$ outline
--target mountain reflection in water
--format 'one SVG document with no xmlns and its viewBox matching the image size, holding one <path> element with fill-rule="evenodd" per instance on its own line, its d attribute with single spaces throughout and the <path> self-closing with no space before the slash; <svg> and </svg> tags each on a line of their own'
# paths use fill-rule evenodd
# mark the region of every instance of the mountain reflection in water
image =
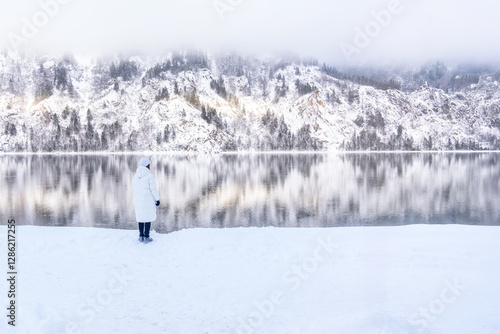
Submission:
<svg viewBox="0 0 500 334">
<path fill-rule="evenodd" d="M 169 232 L 187 228 L 217 228 L 258 226 L 297 227 L 362 226 L 399 225 L 422 223 L 427 224 L 465 224 L 500 225 L 500 174 L 498 153 L 388 153 L 284 154 L 232 154 L 213 156 L 153 155 L 151 169 L 156 178 L 161 200 L 157 220 L 152 227 L 159 232 Z M 0 155 L 0 182 L 2 193 L 0 204 L 1 224 L 6 224 L 8 219 L 14 218 L 18 224 L 52 226 L 81 226 L 128 229 L 136 229 L 133 200 L 132 179 L 140 156 L 135 155 Z"/>
</svg>

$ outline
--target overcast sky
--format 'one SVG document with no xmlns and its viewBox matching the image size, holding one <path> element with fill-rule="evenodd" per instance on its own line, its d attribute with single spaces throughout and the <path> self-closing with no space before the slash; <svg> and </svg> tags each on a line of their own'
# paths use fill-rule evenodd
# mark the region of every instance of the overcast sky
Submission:
<svg viewBox="0 0 500 334">
<path fill-rule="evenodd" d="M 88 55 L 107 54 L 117 52 L 135 52 L 154 55 L 174 49 L 193 48 L 214 51 L 236 51 L 247 54 L 277 54 L 285 52 L 314 57 L 332 64 L 358 64 L 369 62 L 384 64 L 440 60 L 449 61 L 498 61 L 500 54 L 500 2 L 489 0 L 356 0 L 350 1 L 322 0 L 135 0 L 22 0 L 3 2 L 0 14 L 0 43 L 3 48 L 12 46 L 54 54 L 65 52 Z"/>
</svg>

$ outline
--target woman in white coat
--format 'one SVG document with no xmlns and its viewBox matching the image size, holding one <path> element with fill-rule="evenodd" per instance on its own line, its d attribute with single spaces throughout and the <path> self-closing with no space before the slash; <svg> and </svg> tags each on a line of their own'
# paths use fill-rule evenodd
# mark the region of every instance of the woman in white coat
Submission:
<svg viewBox="0 0 500 334">
<path fill-rule="evenodd" d="M 153 240 L 149 236 L 150 227 L 152 222 L 156 220 L 156 206 L 160 206 L 160 200 L 154 176 L 153 175 L 150 170 L 150 160 L 146 158 L 141 158 L 133 180 L 133 184 L 134 196 L 136 219 L 138 223 L 140 235 L 139 241 L 144 242 L 149 242 Z"/>
</svg>

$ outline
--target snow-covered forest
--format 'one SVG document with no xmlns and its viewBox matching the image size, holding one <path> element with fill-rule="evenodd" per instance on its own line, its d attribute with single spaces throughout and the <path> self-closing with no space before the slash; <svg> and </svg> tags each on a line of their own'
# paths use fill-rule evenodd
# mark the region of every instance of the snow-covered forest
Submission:
<svg viewBox="0 0 500 334">
<path fill-rule="evenodd" d="M 87 59 L 69 55 L 56 58 L 45 56 L 22 56 L 6 52 L 0 54 L 0 152 L 107 151 L 192 151 L 206 153 L 247 150 L 267 151 L 284 150 L 477 150 L 500 148 L 500 71 L 488 66 L 464 65 L 449 67 L 439 61 L 416 68 L 387 68 L 383 69 L 353 68 L 339 69 L 312 59 L 247 57 L 236 55 L 213 55 L 197 52 L 175 52 L 156 59 L 141 56 Z"/>
</svg>

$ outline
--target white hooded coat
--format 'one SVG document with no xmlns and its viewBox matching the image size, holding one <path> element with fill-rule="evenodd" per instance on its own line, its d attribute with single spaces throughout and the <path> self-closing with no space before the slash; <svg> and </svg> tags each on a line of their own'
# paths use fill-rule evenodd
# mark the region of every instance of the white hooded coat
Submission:
<svg viewBox="0 0 500 334">
<path fill-rule="evenodd" d="M 160 200 L 154 176 L 148 168 L 143 166 L 139 166 L 133 180 L 133 184 L 136 218 L 137 222 L 152 222 L 156 220 L 156 201 Z"/>
</svg>

